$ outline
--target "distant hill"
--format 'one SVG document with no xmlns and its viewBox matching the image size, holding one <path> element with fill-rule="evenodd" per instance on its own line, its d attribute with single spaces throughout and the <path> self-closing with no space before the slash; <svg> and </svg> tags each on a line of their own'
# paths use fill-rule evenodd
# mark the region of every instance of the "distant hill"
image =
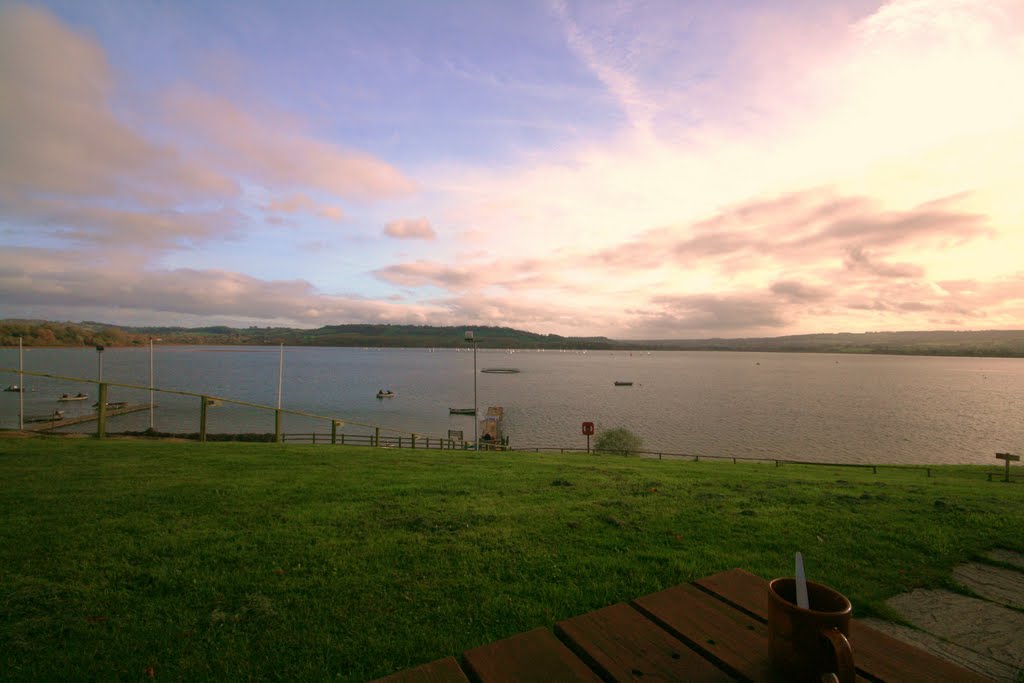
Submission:
<svg viewBox="0 0 1024 683">
<path fill-rule="evenodd" d="M 422 347 L 451 348 L 466 347 L 464 331 L 473 328 L 480 348 L 624 350 L 686 350 L 851 353 L 960 356 L 1024 357 L 1024 330 L 952 331 L 921 331 L 812 334 L 760 338 L 649 340 L 616 340 L 605 337 L 568 337 L 540 334 L 504 327 L 445 327 L 410 325 L 329 325 L 314 329 L 263 327 L 234 328 L 221 326 L 191 328 L 177 327 L 132 327 L 89 321 L 81 323 L 0 319 L 0 346 L 17 346 L 19 336 L 27 346 L 117 346 L 146 345 L 151 337 L 165 344 L 267 345 L 369 347 Z"/>
<path fill-rule="evenodd" d="M 90 321 L 77 323 L 24 320 L 0 320 L 0 346 L 17 346 L 19 335 L 28 346 L 137 345 L 147 344 L 150 338 L 159 338 L 163 344 L 202 344 L 255 345 L 278 344 L 316 346 L 428 347 L 445 348 L 466 347 L 464 336 L 466 329 L 473 329 L 480 348 L 544 349 L 603 349 L 620 348 L 619 343 L 603 337 L 564 337 L 557 335 L 544 335 L 503 327 L 480 326 L 474 327 L 444 327 L 409 325 L 376 325 L 358 324 L 325 326 L 317 329 L 302 329 L 271 327 L 233 328 L 222 326 L 192 328 L 176 327 L 142 327 L 120 326 Z"/>
<path fill-rule="evenodd" d="M 847 333 L 825 333 L 757 338 L 679 340 L 653 340 L 635 342 L 650 348 L 685 350 L 788 352 L 862 353 L 881 354 L 1024 357 L 1024 330 L 987 330 L 983 331 L 914 331 Z"/>
</svg>

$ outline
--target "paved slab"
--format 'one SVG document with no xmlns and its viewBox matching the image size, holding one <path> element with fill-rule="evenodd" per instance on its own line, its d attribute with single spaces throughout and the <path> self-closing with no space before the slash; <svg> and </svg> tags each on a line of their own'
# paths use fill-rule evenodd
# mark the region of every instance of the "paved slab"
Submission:
<svg viewBox="0 0 1024 683">
<path fill-rule="evenodd" d="M 954 567 L 953 578 L 961 585 L 988 600 L 1020 609 L 1024 609 L 1024 573 L 1014 570 L 977 563 L 968 563 Z"/>
<path fill-rule="evenodd" d="M 1001 549 L 995 549 L 986 553 L 985 556 L 993 560 L 1007 564 L 1013 565 L 1024 570 L 1024 555 L 1013 551 Z"/>
<path fill-rule="evenodd" d="M 1008 665 L 1024 669 L 1024 613 L 980 599 L 965 596 L 948 591 L 919 589 L 890 599 L 887 603 L 904 618 L 915 626 L 939 637 Z"/>
<path fill-rule="evenodd" d="M 927 632 L 875 618 L 865 618 L 861 621 L 897 639 L 925 650 L 934 655 L 943 658 L 1000 683 L 1017 683 L 1017 667 L 1004 663 L 965 647 L 944 640 Z"/>
</svg>

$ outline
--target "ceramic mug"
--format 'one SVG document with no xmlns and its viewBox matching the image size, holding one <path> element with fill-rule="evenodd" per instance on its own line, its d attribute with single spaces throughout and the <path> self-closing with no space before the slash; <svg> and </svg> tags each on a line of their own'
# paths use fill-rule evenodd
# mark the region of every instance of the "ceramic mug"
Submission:
<svg viewBox="0 0 1024 683">
<path fill-rule="evenodd" d="M 848 639 L 852 605 L 846 597 L 827 586 L 807 581 L 809 609 L 800 608 L 796 603 L 796 580 L 792 578 L 776 578 L 769 583 L 768 637 L 773 668 L 788 681 L 807 683 L 836 680 L 840 683 L 854 683 L 855 675 L 852 650 Z"/>
</svg>

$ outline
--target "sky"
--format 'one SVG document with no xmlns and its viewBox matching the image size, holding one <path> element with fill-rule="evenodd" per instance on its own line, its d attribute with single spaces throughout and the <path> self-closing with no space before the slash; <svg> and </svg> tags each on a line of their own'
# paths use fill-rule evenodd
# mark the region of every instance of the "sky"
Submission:
<svg viewBox="0 0 1024 683">
<path fill-rule="evenodd" d="M 147 325 L 316 326 L 351 323 L 508 326 L 540 333 L 632 339 L 667 339 L 896 330 L 1024 328 L 1024 2 L 1017 0 L 681 0 L 617 2 L 555 0 L 205 1 L 76 0 L 26 3 L 0 0 L 0 317 Z"/>
</svg>

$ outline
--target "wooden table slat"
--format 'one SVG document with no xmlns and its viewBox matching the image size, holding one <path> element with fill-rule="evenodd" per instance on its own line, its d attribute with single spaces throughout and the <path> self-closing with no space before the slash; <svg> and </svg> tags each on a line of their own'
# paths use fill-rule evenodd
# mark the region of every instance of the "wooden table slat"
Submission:
<svg viewBox="0 0 1024 683">
<path fill-rule="evenodd" d="M 484 683 L 500 682 L 505 683 L 534 683 L 541 680 L 546 683 L 573 682 L 600 682 L 600 678 L 547 628 L 539 628 L 466 651 L 463 660 L 468 671 Z"/>
<path fill-rule="evenodd" d="M 742 569 L 736 568 L 699 579 L 694 584 L 725 600 L 762 621 L 767 621 L 768 602 L 767 597 L 767 580 Z"/>
<path fill-rule="evenodd" d="M 748 680 L 760 681 L 771 679 L 771 669 L 766 656 L 768 649 L 766 631 L 763 624 L 689 585 L 681 585 L 634 600 L 634 605 L 678 638 L 725 667 L 732 673 Z"/>
<path fill-rule="evenodd" d="M 733 681 L 731 677 L 632 607 L 621 602 L 556 624 L 556 632 L 563 641 L 606 680 L 618 681 L 653 680 L 682 680 L 698 682 Z"/>
<path fill-rule="evenodd" d="M 885 681 L 905 681 L 909 683 L 925 683 L 942 680 L 984 683 L 990 679 L 894 638 L 853 618 L 851 625 L 850 640 L 857 669 L 867 675 Z M 767 580 L 740 569 L 733 569 L 697 580 L 697 585 L 763 620 L 767 618 Z"/>
<path fill-rule="evenodd" d="M 377 680 L 372 683 L 468 683 L 468 680 L 454 657 L 449 656 L 411 669 L 405 670 Z"/>
</svg>

